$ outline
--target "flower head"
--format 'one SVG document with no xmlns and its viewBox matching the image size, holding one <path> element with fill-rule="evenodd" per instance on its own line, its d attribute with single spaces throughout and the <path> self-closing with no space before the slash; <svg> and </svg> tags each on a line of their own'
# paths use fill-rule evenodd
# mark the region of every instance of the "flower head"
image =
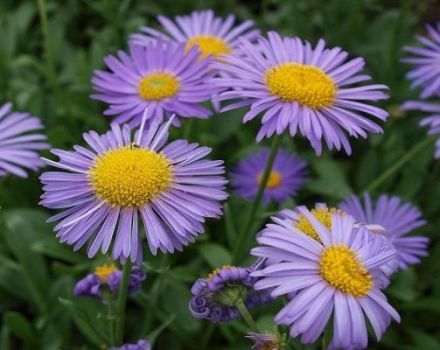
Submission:
<svg viewBox="0 0 440 350">
<path fill-rule="evenodd" d="M 168 128 L 172 120 L 165 125 L 152 124 L 144 131 L 144 122 L 133 138 L 129 127 L 113 124 L 107 133 L 100 135 L 93 131 L 83 135 L 88 147 L 75 146 L 73 151 L 51 150 L 60 158 L 58 162 L 46 160 L 50 165 L 62 170 L 43 173 L 41 177 L 44 188 L 41 204 L 49 208 L 65 210 L 50 219 L 50 221 L 60 221 L 55 227 L 60 241 L 74 246 L 75 251 L 89 241 L 88 254 L 92 258 L 100 249 L 105 255 L 113 241 L 112 259 L 139 261 L 142 257 L 141 238 L 139 232 L 139 221 L 143 222 L 149 247 L 154 255 L 158 249 L 164 252 L 173 252 L 181 249 L 204 231 L 203 224 L 206 218 L 218 217 L 222 212 L 220 201 L 227 197 L 224 188 L 227 181 L 221 176 L 224 172 L 221 161 L 211 161 L 203 158 L 212 150 L 180 139 L 167 144 Z"/>
<path fill-rule="evenodd" d="M 191 292 L 193 296 L 190 301 L 189 306 L 190 310 L 194 317 L 202 319 L 207 319 L 215 323 L 222 322 L 227 322 L 233 319 L 241 317 L 239 311 L 235 305 L 239 299 L 243 301 L 247 308 L 252 308 L 259 304 L 265 303 L 271 300 L 268 294 L 256 292 L 252 287 L 256 279 L 249 276 L 253 269 L 251 268 L 245 268 L 226 265 L 209 274 L 206 278 L 201 278 L 196 281 L 192 287 Z"/>
<path fill-rule="evenodd" d="M 382 226 L 386 229 L 383 233 L 393 245 L 397 251 L 398 266 L 405 269 L 408 265 L 420 263 L 420 258 L 428 254 L 427 247 L 429 240 L 427 237 L 419 236 L 407 236 L 411 231 L 425 224 L 420 211 L 410 203 L 403 202 L 400 198 L 396 196 L 380 195 L 376 203 L 372 201 L 370 196 L 367 192 L 362 203 L 360 198 L 353 195 L 342 202 L 339 207 L 351 215 L 357 220 L 370 224 L 377 224 Z"/>
<path fill-rule="evenodd" d="M 290 197 L 295 195 L 304 182 L 306 173 L 306 162 L 301 159 L 297 156 L 281 148 L 276 156 L 262 200 L 266 203 L 272 200 L 277 202 L 281 202 Z M 245 198 L 251 200 L 255 198 L 269 155 L 269 149 L 265 148 L 258 152 L 239 162 L 232 171 L 231 176 L 231 183 L 236 193 Z"/>
<path fill-rule="evenodd" d="M 358 58 L 345 62 L 348 54 L 340 48 L 326 49 L 324 40 L 320 40 L 315 48 L 298 38 L 283 38 L 274 32 L 270 32 L 267 39 L 261 38 L 258 45 L 253 45 L 247 40 L 241 40 L 241 57 L 230 55 L 224 58 L 224 62 L 217 62 L 217 66 L 231 76 L 220 77 L 212 79 L 219 88 L 227 89 L 232 86 L 235 90 L 222 92 L 219 98 L 223 100 L 239 99 L 239 101 L 228 106 L 224 110 L 250 105 L 250 109 L 245 115 L 242 121 L 247 122 L 255 118 L 258 114 L 263 113 L 262 126 L 257 136 L 257 141 L 275 134 L 283 134 L 287 129 L 292 137 L 299 131 L 309 140 L 317 154 L 321 154 L 323 139 L 331 150 L 344 148 L 349 155 L 351 148 L 345 132 L 354 137 L 367 137 L 367 132 L 378 133 L 382 131 L 381 127 L 366 116 L 370 116 L 386 121 L 388 112 L 364 102 L 386 99 L 386 85 L 352 86 L 371 78 L 361 73 L 364 67 L 364 59 Z"/>
<path fill-rule="evenodd" d="M 373 235 L 364 227 L 356 227 L 354 217 L 338 213 L 333 214 L 331 230 L 322 224 L 303 206 L 297 210 L 310 221 L 320 240 L 319 242 L 301 231 L 286 220 L 275 219 L 275 223 L 269 225 L 259 235 L 257 239 L 260 246 L 252 250 L 252 254 L 267 259 L 267 267 L 250 275 L 261 278 L 253 287 L 258 290 L 270 289 L 272 298 L 290 294 L 291 300 L 275 317 L 275 323 L 291 326 L 290 335 L 294 337 L 300 335 L 303 343 L 312 343 L 321 335 L 332 314 L 334 323 L 332 346 L 336 348 L 349 349 L 367 348 L 368 339 L 365 315 L 370 322 L 378 340 L 389 324 L 392 317 L 399 322 L 399 315 L 388 303 L 386 297 L 379 289 L 377 284 L 381 274 L 380 267 L 393 259 L 397 253 L 390 245 L 384 246 L 382 237 Z"/>
<path fill-rule="evenodd" d="M 117 268 L 114 264 L 109 264 L 107 265 L 101 265 L 96 268 L 94 272 L 89 274 L 85 277 L 77 282 L 74 289 L 74 295 L 79 296 L 102 297 L 102 287 L 107 286 L 112 293 L 118 293 L 122 276 L 122 271 Z M 146 276 L 140 267 L 134 266 L 129 277 L 129 281 L 128 292 L 131 294 L 138 292 L 140 289 L 143 281 L 145 280 Z"/>
<path fill-rule="evenodd" d="M 417 40 L 423 45 L 420 47 L 404 46 L 403 50 L 414 56 L 408 57 L 402 59 L 403 62 L 413 65 L 415 67 L 407 73 L 407 78 L 412 81 L 411 85 L 413 88 L 420 87 L 422 90 L 420 97 L 424 99 L 433 96 L 440 96 L 440 68 L 439 64 L 440 58 L 440 23 L 437 23 L 436 26 L 426 25 L 426 29 L 428 33 L 428 37 L 416 35 Z"/>
<path fill-rule="evenodd" d="M 238 49 L 240 37 L 250 40 L 254 40 L 259 34 L 259 30 L 253 28 L 253 21 L 248 20 L 237 26 L 234 26 L 235 19 L 235 15 L 230 15 L 225 19 L 216 16 L 212 10 L 207 10 L 203 11 L 195 11 L 188 15 L 182 16 L 177 16 L 174 21 L 166 17 L 162 16 L 157 17 L 165 32 L 165 33 L 144 25 L 140 29 L 141 33 L 131 35 L 131 41 L 138 45 L 147 45 L 152 41 L 161 38 L 168 41 L 184 44 L 187 51 L 196 46 L 200 50 L 202 57 L 212 56 L 218 58 L 223 55 L 232 53 Z"/>
<path fill-rule="evenodd" d="M 143 339 L 139 340 L 135 343 L 131 343 L 123 344 L 122 346 L 118 347 L 111 347 L 110 350 L 151 350 L 151 343 L 146 340 Z"/>
<path fill-rule="evenodd" d="M 429 127 L 428 135 L 440 135 L 440 103 L 429 102 L 419 101 L 407 101 L 401 106 L 402 110 L 413 110 L 430 113 L 430 115 L 422 119 L 419 126 L 425 127 Z M 440 138 L 438 138 L 436 142 L 436 149 L 434 157 L 440 160 Z"/>
<path fill-rule="evenodd" d="M 141 123 L 143 112 L 148 109 L 148 120 L 161 122 L 175 113 L 179 117 L 185 117 L 208 118 L 212 112 L 199 104 L 204 101 L 209 99 L 215 89 L 205 81 L 213 74 L 209 72 L 210 58 L 200 60 L 200 53 L 194 48 L 186 52 L 184 44 L 176 45 L 159 40 L 148 43 L 145 47 L 130 45 L 128 54 L 122 51 L 118 52 L 117 56 L 107 56 L 104 60 L 107 66 L 112 71 L 96 71 L 92 79 L 92 83 L 96 93 L 91 96 L 110 105 L 104 114 L 117 116 L 114 120 L 119 123 L 129 122 L 133 126 L 137 126 Z M 174 121 L 179 124 L 178 119 Z"/>
<path fill-rule="evenodd" d="M 43 128 L 41 121 L 36 117 L 31 116 L 27 113 L 15 112 L 11 112 L 12 107 L 12 103 L 7 103 L 0 107 L 0 177 L 4 176 L 9 173 L 21 177 L 27 177 L 26 168 L 35 171 L 45 164 L 40 158 L 38 151 L 51 147 L 45 142 L 47 136 L 35 132 Z"/>
<path fill-rule="evenodd" d="M 245 337 L 249 339 L 255 343 L 252 347 L 252 350 L 278 350 L 282 348 L 282 340 L 280 335 L 275 333 L 261 333 L 249 332 Z"/>
</svg>

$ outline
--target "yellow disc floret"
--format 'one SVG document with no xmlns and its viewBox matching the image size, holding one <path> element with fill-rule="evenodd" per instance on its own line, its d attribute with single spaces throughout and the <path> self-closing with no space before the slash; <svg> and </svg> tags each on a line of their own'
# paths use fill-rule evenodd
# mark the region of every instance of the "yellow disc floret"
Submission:
<svg viewBox="0 0 440 350">
<path fill-rule="evenodd" d="M 276 188 L 280 186 L 282 181 L 282 177 L 279 171 L 272 170 L 269 175 L 268 181 L 266 187 L 266 188 L 271 189 Z M 262 179 L 263 174 L 262 172 L 258 175 L 257 180 L 257 184 L 260 184 Z"/>
<path fill-rule="evenodd" d="M 95 268 L 94 274 L 98 276 L 102 282 L 106 282 L 111 273 L 118 270 L 116 266 L 113 264 L 105 264 Z"/>
<path fill-rule="evenodd" d="M 135 148 L 132 146 L 128 146 L 111 150 L 96 159 L 93 166 L 89 171 L 90 179 L 91 184 L 97 195 L 101 199 L 111 206 L 130 207 L 140 207 L 156 196 L 160 193 L 168 189 L 173 178 L 172 170 L 172 166 L 167 158 L 163 155 L 144 148 Z"/>
<path fill-rule="evenodd" d="M 283 102 L 291 102 L 295 101 L 302 105 L 315 109 L 323 108 L 332 106 L 336 97 L 337 91 L 337 87 L 333 79 L 321 69 L 315 66 L 289 62 L 275 66 L 270 67 L 266 70 L 265 79 L 268 91 L 273 95 L 278 96 Z"/>
<path fill-rule="evenodd" d="M 209 273 L 206 279 L 209 280 L 211 280 L 219 273 L 224 269 L 228 268 L 232 268 L 233 266 L 229 264 L 226 264 L 222 266 L 213 270 L 213 271 Z"/>
<path fill-rule="evenodd" d="M 148 75 L 142 78 L 138 86 L 138 93 L 141 98 L 145 100 L 160 100 L 166 98 L 171 98 L 178 92 L 180 88 L 180 84 L 178 80 L 174 74 L 166 72 L 160 72 Z"/>
<path fill-rule="evenodd" d="M 320 207 L 320 208 L 312 209 L 310 212 L 316 219 L 318 221 L 326 227 L 330 232 L 332 228 L 332 216 L 337 213 L 342 214 L 342 211 L 335 208 Z M 321 242 L 318 234 L 310 221 L 301 213 L 298 217 L 298 221 L 293 224 L 295 228 L 299 230 L 317 241 Z"/>
<path fill-rule="evenodd" d="M 231 53 L 231 49 L 227 43 L 222 39 L 218 37 L 211 35 L 200 35 L 198 36 L 194 36 L 188 39 L 186 43 L 186 51 L 197 45 L 201 52 L 201 58 L 205 58 L 206 56 L 211 55 L 216 58 L 222 55 Z"/>
<path fill-rule="evenodd" d="M 324 249 L 319 263 L 321 276 L 332 286 L 344 293 L 350 294 L 356 297 L 362 297 L 368 294 L 373 285 L 373 279 L 371 275 L 358 258 L 356 253 L 351 249 L 344 245 L 334 245 Z"/>
</svg>

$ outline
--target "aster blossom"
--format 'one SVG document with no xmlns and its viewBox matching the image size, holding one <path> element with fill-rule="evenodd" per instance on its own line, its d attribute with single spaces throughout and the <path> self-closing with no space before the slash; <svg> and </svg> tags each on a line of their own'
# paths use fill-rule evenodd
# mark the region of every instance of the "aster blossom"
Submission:
<svg viewBox="0 0 440 350">
<path fill-rule="evenodd" d="M 164 32 L 147 26 L 140 26 L 141 33 L 136 33 L 131 36 L 131 42 L 138 45 L 147 46 L 150 42 L 159 38 L 176 43 L 184 43 L 186 50 L 196 47 L 199 49 L 203 57 L 210 55 L 216 58 L 226 54 L 229 54 L 237 50 L 239 45 L 239 38 L 245 38 L 252 41 L 256 39 L 259 34 L 259 30 L 253 29 L 254 21 L 247 20 L 235 27 L 235 16 L 231 14 L 225 19 L 216 16 L 212 10 L 205 10 L 203 11 L 195 11 L 188 15 L 182 16 L 178 16 L 173 20 L 164 16 L 158 16 L 157 19 L 163 28 Z"/>
<path fill-rule="evenodd" d="M 268 32 L 268 38 L 261 38 L 257 45 L 253 45 L 246 39 L 241 40 L 241 57 L 229 55 L 215 65 L 232 77 L 218 77 L 213 79 L 215 85 L 226 90 L 233 86 L 235 90 L 220 92 L 220 100 L 239 99 L 222 110 L 227 110 L 250 105 L 250 109 L 244 116 L 243 121 L 248 122 L 263 113 L 261 121 L 262 125 L 257 135 L 257 141 L 275 134 L 280 135 L 287 130 L 293 138 L 299 132 L 308 139 L 318 155 L 322 152 L 322 140 L 331 149 L 344 149 L 348 155 L 352 152 L 346 133 L 353 137 L 367 137 L 367 132 L 382 133 L 381 127 L 369 117 L 385 121 L 389 113 L 366 102 L 387 99 L 387 86 L 378 84 L 358 86 L 358 83 L 370 80 L 369 76 L 362 73 L 365 63 L 361 57 L 346 61 L 348 53 L 339 48 L 325 48 L 325 42 L 321 39 L 314 49 L 309 43 L 298 38 L 280 37 L 276 32 Z"/>
<path fill-rule="evenodd" d="M 407 236 L 413 230 L 424 225 L 426 221 L 422 219 L 422 214 L 416 207 L 409 203 L 402 201 L 398 196 L 391 196 L 384 194 L 380 195 L 375 203 L 372 200 L 370 195 L 365 193 L 363 203 L 360 198 L 354 195 L 344 200 L 339 206 L 343 210 L 351 215 L 357 220 L 367 223 L 382 225 L 386 229 L 383 233 L 393 245 L 397 251 L 397 257 L 399 268 L 405 268 L 409 265 L 420 263 L 420 258 L 427 255 L 427 246 L 430 240 L 426 237 L 420 236 Z"/>
<path fill-rule="evenodd" d="M 405 46 L 403 48 L 404 51 L 413 56 L 403 58 L 401 61 L 412 65 L 413 67 L 406 75 L 408 79 L 412 81 L 411 86 L 413 88 L 421 88 L 422 90 L 420 97 L 423 99 L 433 96 L 440 96 L 440 68 L 439 64 L 440 56 L 440 23 L 433 26 L 428 24 L 425 26 L 428 36 L 415 35 L 422 47 Z"/>
<path fill-rule="evenodd" d="M 259 246 L 250 251 L 253 255 L 268 259 L 268 264 L 264 269 L 253 272 L 252 276 L 260 278 L 253 287 L 258 290 L 271 290 L 271 296 L 275 298 L 284 295 L 291 295 L 291 300 L 275 317 L 275 323 L 290 326 L 290 336 L 295 337 L 301 335 L 301 341 L 306 344 L 316 341 L 327 325 L 333 317 L 333 337 L 329 348 L 352 349 L 362 349 L 367 347 L 368 343 L 367 329 L 365 316 L 369 321 L 377 338 L 379 340 L 393 317 L 398 323 L 400 319 L 398 314 L 388 303 L 386 297 L 377 286 L 381 274 L 380 267 L 395 258 L 396 252 L 389 244 L 384 250 L 383 237 L 373 235 L 364 227 L 356 228 L 354 217 L 337 213 L 333 214 L 331 230 L 322 225 L 304 206 L 297 210 L 308 219 L 320 238 L 319 242 L 284 220 L 275 218 L 257 238 Z"/>
<path fill-rule="evenodd" d="M 62 171 L 43 172 L 41 178 L 44 188 L 41 204 L 52 209 L 64 210 L 49 220 L 60 222 L 54 227 L 61 242 L 73 245 L 75 251 L 88 242 L 88 256 L 93 257 L 100 250 L 104 254 L 112 247 L 112 258 L 124 261 L 129 258 L 134 262 L 142 259 L 141 238 L 139 232 L 139 220 L 143 225 L 150 250 L 154 255 L 158 250 L 171 253 L 182 249 L 204 231 L 203 224 L 206 218 L 215 218 L 220 216 L 222 212 L 221 201 L 228 197 L 223 188 L 227 181 L 221 176 L 224 172 L 222 162 L 203 159 L 211 152 L 210 148 L 188 143 L 185 139 L 167 143 L 168 129 L 172 119 L 163 125 L 155 123 L 144 129 L 145 117 L 140 129 L 133 134 L 127 125 L 121 126 L 113 124 L 107 133 L 100 135 L 93 131 L 84 134 L 84 139 L 89 147 L 75 146 L 73 151 L 51 150 L 60 160 L 56 162 L 46 159 L 47 163 Z"/>
<path fill-rule="evenodd" d="M 48 149 L 50 146 L 45 142 L 46 136 L 36 131 L 44 128 L 39 118 L 29 115 L 31 114 L 20 112 L 12 112 L 12 103 L 7 103 L 0 107 L 0 177 L 10 174 L 22 177 L 28 177 L 25 169 L 36 171 L 45 164 L 40 158 L 38 151 Z"/>
<path fill-rule="evenodd" d="M 294 196 L 306 180 L 306 162 L 294 154 L 284 149 L 280 149 L 277 153 L 263 196 L 263 200 L 266 204 L 271 200 L 281 202 L 290 197 Z M 269 157 L 269 148 L 264 148 L 259 151 L 240 161 L 233 169 L 230 176 L 232 186 L 237 194 L 249 200 L 253 200 L 257 193 L 264 169 Z"/>
<path fill-rule="evenodd" d="M 276 333 L 261 333 L 249 332 L 245 337 L 254 342 L 254 345 L 252 346 L 252 350 L 277 350 L 282 349 L 282 340 L 280 335 Z"/>
<path fill-rule="evenodd" d="M 140 126 L 144 110 L 149 109 L 148 122 L 153 120 L 161 122 L 175 114 L 179 117 L 207 118 L 213 113 L 200 104 L 204 101 L 209 100 L 214 91 L 214 87 L 206 82 L 212 75 L 209 70 L 210 58 L 200 59 L 201 55 L 195 47 L 186 52 L 184 44 L 176 45 L 159 40 L 148 43 L 145 47 L 130 44 L 128 53 L 119 50 L 116 56 L 110 55 L 103 60 L 110 71 L 95 71 L 92 82 L 95 93 L 90 97 L 110 104 L 103 114 L 117 117 L 113 120 L 120 124 L 128 122 L 132 126 Z M 180 125 L 179 119 L 175 118 L 175 124 Z"/>
<path fill-rule="evenodd" d="M 266 303 L 272 300 L 267 293 L 256 292 L 252 287 L 256 280 L 249 275 L 253 271 L 253 267 L 245 268 L 226 265 L 215 270 L 206 277 L 198 279 L 191 288 L 192 297 L 189 303 L 189 309 L 193 316 L 200 319 L 207 319 L 215 323 L 223 323 L 240 317 L 239 309 L 236 306 L 236 301 L 241 300 L 247 308 L 252 308 L 260 304 Z"/>
<path fill-rule="evenodd" d="M 139 340 L 135 343 L 126 343 L 119 347 L 112 347 L 108 350 L 151 350 L 151 344 L 149 341 L 142 339 L 140 340 Z"/>
</svg>

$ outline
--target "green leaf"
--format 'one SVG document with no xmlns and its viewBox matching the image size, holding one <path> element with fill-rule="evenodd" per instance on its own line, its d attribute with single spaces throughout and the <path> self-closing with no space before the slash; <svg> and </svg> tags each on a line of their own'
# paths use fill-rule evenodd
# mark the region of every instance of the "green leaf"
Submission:
<svg viewBox="0 0 440 350">
<path fill-rule="evenodd" d="M 213 268 L 217 268 L 232 262 L 232 256 L 224 247 L 219 244 L 215 243 L 206 243 L 199 246 L 198 250 L 207 263 Z"/>
<path fill-rule="evenodd" d="M 24 316 L 17 312 L 6 312 L 3 316 L 3 321 L 6 325 L 16 336 L 20 338 L 24 341 L 35 346 L 39 345 L 38 344 L 38 338 L 35 333 L 27 319 Z"/>
</svg>

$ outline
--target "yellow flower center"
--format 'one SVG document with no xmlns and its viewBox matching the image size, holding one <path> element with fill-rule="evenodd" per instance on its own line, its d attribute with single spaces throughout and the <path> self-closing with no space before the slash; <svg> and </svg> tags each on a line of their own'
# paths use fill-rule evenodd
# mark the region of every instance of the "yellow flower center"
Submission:
<svg viewBox="0 0 440 350">
<path fill-rule="evenodd" d="M 111 273 L 118 270 L 116 266 L 113 264 L 104 264 L 106 265 L 102 265 L 95 268 L 94 274 L 98 276 L 102 282 L 107 282 L 108 278 L 109 277 Z"/>
<path fill-rule="evenodd" d="M 272 95 L 277 95 L 283 102 L 291 102 L 295 101 L 302 105 L 315 109 L 323 108 L 332 106 L 336 97 L 337 92 L 337 88 L 334 80 L 321 69 L 315 66 L 300 64 L 290 62 L 267 68 L 265 75 L 265 79 L 268 90 Z"/>
<path fill-rule="evenodd" d="M 227 268 L 232 268 L 233 266 L 229 264 L 226 264 L 222 266 L 213 270 L 211 273 L 209 273 L 206 279 L 209 280 L 211 280 L 219 273 L 224 269 Z"/>
<path fill-rule="evenodd" d="M 130 207 L 140 207 L 163 191 L 167 190 L 173 178 L 172 171 L 172 166 L 164 155 L 142 148 L 135 148 L 132 146 L 128 146 L 111 150 L 96 159 L 93 166 L 89 171 L 91 185 L 99 198 L 103 200 L 111 206 Z"/>
<path fill-rule="evenodd" d="M 366 295 L 373 285 L 373 279 L 371 275 L 368 271 L 358 259 L 356 253 L 351 249 L 343 245 L 332 245 L 332 246 L 325 248 L 321 256 L 320 265 L 320 275 L 332 286 L 344 293 L 350 294 L 356 297 L 362 297 Z"/>
<path fill-rule="evenodd" d="M 211 35 L 200 35 L 198 36 L 194 36 L 188 39 L 186 43 L 186 50 L 190 50 L 193 46 L 197 45 L 201 52 L 201 58 L 205 58 L 206 56 L 211 55 L 216 58 L 222 55 L 231 53 L 231 49 L 227 43 L 222 39 L 218 37 Z"/>
<path fill-rule="evenodd" d="M 332 226 L 332 215 L 338 213 L 343 213 L 340 209 L 323 207 L 321 208 L 313 209 L 309 212 L 323 225 L 331 232 Z M 318 234 L 310 221 L 303 214 L 299 214 L 298 221 L 293 223 L 294 227 L 317 241 L 321 242 L 320 238 Z"/>
<path fill-rule="evenodd" d="M 279 187 L 281 185 L 282 179 L 280 172 L 273 170 L 272 170 L 269 175 L 268 181 L 266 187 L 266 188 L 271 189 Z M 257 184 L 260 184 L 262 179 L 263 173 L 262 171 L 258 176 L 257 179 Z"/>
<path fill-rule="evenodd" d="M 158 73 L 154 73 L 144 77 L 141 80 L 138 87 L 138 93 L 141 98 L 145 100 L 159 100 L 172 97 L 177 93 L 180 88 L 180 84 L 178 80 L 174 74 L 165 72 Z"/>
</svg>

